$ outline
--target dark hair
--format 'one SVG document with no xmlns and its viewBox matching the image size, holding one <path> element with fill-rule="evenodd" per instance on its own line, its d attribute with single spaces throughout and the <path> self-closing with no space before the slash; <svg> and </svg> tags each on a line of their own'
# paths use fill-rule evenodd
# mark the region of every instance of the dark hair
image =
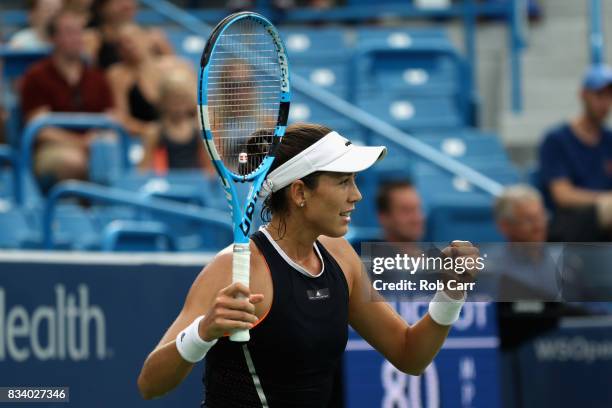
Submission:
<svg viewBox="0 0 612 408">
<path fill-rule="evenodd" d="M 98 28 L 102 25 L 104 21 L 102 15 L 102 10 L 105 5 L 111 0 L 94 0 L 90 7 L 91 13 L 91 17 L 89 23 L 88 21 L 88 26 L 94 28 Z"/>
<path fill-rule="evenodd" d="M 306 123 L 296 123 L 288 126 L 282 141 L 275 151 L 275 158 L 269 172 L 271 172 L 331 132 L 331 129 L 322 125 Z M 289 208 L 287 197 L 288 185 L 280 190 L 270 194 L 264 201 L 261 212 L 261 217 L 264 222 L 269 222 L 273 214 L 286 214 Z M 318 179 L 322 172 L 316 172 L 301 178 L 308 189 L 313 189 L 317 187 Z"/>
<path fill-rule="evenodd" d="M 27 0 L 26 3 L 26 10 L 29 12 L 31 12 L 37 7 L 40 0 Z"/>
<path fill-rule="evenodd" d="M 393 180 L 381 183 L 378 189 L 376 200 L 376 207 L 378 213 L 388 213 L 390 209 L 390 196 L 392 192 L 399 189 L 408 188 L 412 188 L 414 187 L 411 181 L 407 180 Z"/>
</svg>

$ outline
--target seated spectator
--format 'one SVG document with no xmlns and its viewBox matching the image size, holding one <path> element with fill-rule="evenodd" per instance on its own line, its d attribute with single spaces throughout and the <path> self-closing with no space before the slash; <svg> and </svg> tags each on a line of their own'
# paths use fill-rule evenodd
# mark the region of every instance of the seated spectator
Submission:
<svg viewBox="0 0 612 408">
<path fill-rule="evenodd" d="M 37 49 L 47 47 L 51 45 L 46 32 L 46 28 L 52 18 L 62 8 L 62 0 L 27 0 L 26 5 L 28 11 L 29 27 L 16 32 L 10 39 L 8 44 L 10 48 L 21 49 Z"/>
<path fill-rule="evenodd" d="M 547 133 L 539 153 L 541 183 L 555 211 L 551 232 L 551 239 L 562 241 L 592 241 L 609 240 L 612 221 L 612 132 L 604 127 L 612 102 L 612 70 L 609 66 L 599 65 L 590 68 L 585 75 L 580 95 L 583 111 L 578 117 L 553 129 Z"/>
<path fill-rule="evenodd" d="M 514 349 L 530 338 L 539 335 L 557 325 L 557 315 L 563 313 L 564 305 L 559 302 L 563 297 L 563 291 L 561 286 L 562 264 L 556 261 L 563 249 L 553 244 L 546 244 L 548 219 L 541 194 L 530 185 L 514 185 L 506 188 L 496 200 L 494 206 L 494 217 L 498 228 L 506 240 L 506 244 L 493 243 L 481 245 L 481 254 L 486 254 L 485 273 L 480 273 L 477 285 L 481 293 L 490 295 L 495 302 L 502 353 Z"/>
<path fill-rule="evenodd" d="M 494 206 L 494 215 L 498 228 L 507 241 L 507 245 L 493 244 L 489 247 L 484 247 L 483 252 L 487 254 L 487 267 L 489 272 L 496 273 L 499 301 L 529 300 L 542 301 L 553 301 L 559 299 L 561 290 L 558 284 L 560 269 L 554 260 L 561 250 L 553 244 L 546 245 L 548 220 L 541 194 L 531 186 L 519 184 L 507 187 L 496 200 Z"/>
<path fill-rule="evenodd" d="M 499 230 L 508 242 L 545 242 L 547 238 L 548 217 L 540 193 L 532 187 L 527 185 L 516 185 L 506 188 L 503 192 L 496 200 L 494 208 L 494 215 Z"/>
<path fill-rule="evenodd" d="M 406 181 L 392 181 L 383 183 L 379 188 L 376 201 L 378 217 L 379 222 L 383 230 L 383 234 L 385 242 L 417 242 L 422 238 L 424 229 L 424 216 L 422 210 L 420 197 L 418 192 L 410 182 Z"/>
<path fill-rule="evenodd" d="M 179 69 L 187 71 L 192 71 L 190 64 L 173 56 L 159 56 L 154 54 L 149 44 L 150 40 L 145 31 L 135 24 L 127 23 L 119 28 L 117 34 L 121 61 L 111 66 L 107 71 L 107 77 L 112 89 L 116 108 L 119 118 L 129 132 L 136 135 L 140 135 L 146 131 L 146 127 L 155 122 L 159 117 L 156 106 L 159 99 L 160 79 L 169 72 Z"/>
<path fill-rule="evenodd" d="M 214 169 L 205 150 L 198 124 L 196 104 L 196 84 L 192 75 L 186 71 L 177 70 L 166 76 L 160 83 L 159 96 L 160 101 L 158 106 L 160 115 L 159 124 L 148 131 L 144 138 L 145 153 L 141 168 L 154 171 L 162 174 L 171 169 L 194 169 L 201 168 L 213 175 Z"/>
<path fill-rule="evenodd" d="M 137 3 L 133 0 L 94 0 L 91 26 L 94 30 L 89 31 L 87 39 L 88 54 L 92 57 L 99 67 L 106 69 L 115 63 L 121 60 L 118 41 L 119 27 L 127 23 L 133 23 L 137 10 Z M 147 43 L 155 55 L 173 54 L 172 47 L 161 29 L 150 29 L 145 31 L 148 39 Z"/>
<path fill-rule="evenodd" d="M 82 60 L 84 19 L 68 9 L 56 15 L 49 25 L 49 36 L 54 48 L 51 56 L 33 65 L 26 73 L 22 82 L 20 99 L 25 120 L 29 121 L 47 112 L 76 112 L 101 113 L 109 111 L 113 104 L 111 91 L 103 73 L 86 65 Z M 43 128 L 38 137 L 34 158 L 35 174 L 43 180 L 43 188 L 48 187 L 57 181 L 65 179 L 85 179 L 87 175 L 88 148 L 93 136 L 92 132 L 81 133 L 59 128 Z"/>
</svg>

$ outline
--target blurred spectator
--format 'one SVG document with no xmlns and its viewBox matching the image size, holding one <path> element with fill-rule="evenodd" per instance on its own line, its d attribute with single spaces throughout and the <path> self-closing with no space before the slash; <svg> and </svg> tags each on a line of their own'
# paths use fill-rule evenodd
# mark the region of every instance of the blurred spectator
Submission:
<svg viewBox="0 0 612 408">
<path fill-rule="evenodd" d="M 49 36 L 54 48 L 51 56 L 33 65 L 26 73 L 22 83 L 20 96 L 24 118 L 28 121 L 46 112 L 80 112 L 99 113 L 107 111 L 112 108 L 113 102 L 110 88 L 103 73 L 86 65 L 82 60 L 84 19 L 68 9 L 56 15 L 49 25 Z M 92 131 L 84 134 L 58 128 L 45 128 L 39 133 L 34 160 L 36 174 L 43 180 L 43 187 L 48 187 L 56 181 L 69 178 L 86 179 L 88 148 L 93 136 Z"/>
<path fill-rule="evenodd" d="M 171 169 L 194 169 L 201 168 L 212 174 L 214 170 L 204 148 L 198 124 L 196 96 L 196 85 L 195 78 L 188 71 L 176 70 L 164 77 L 160 83 L 159 96 L 160 101 L 158 105 L 160 115 L 159 124 L 151 129 L 144 135 L 145 155 L 140 168 L 154 171 L 162 174 Z"/>
<path fill-rule="evenodd" d="M 527 300 L 532 301 L 554 301 L 560 299 L 560 288 L 558 283 L 559 269 L 554 259 L 558 256 L 559 248 L 551 244 L 546 244 L 548 220 L 541 194 L 531 186 L 523 184 L 506 187 L 494 203 L 494 215 L 498 228 L 507 241 L 506 245 L 493 244 L 483 246 L 483 253 L 487 253 L 487 271 L 493 274 L 488 279 L 494 278 L 498 300 L 502 302 Z M 499 310 L 510 314 L 512 305 L 502 305 Z M 490 285 L 489 281 L 482 280 L 482 285 Z M 545 307 L 544 303 L 537 305 L 540 309 Z"/>
<path fill-rule="evenodd" d="M 411 183 L 407 181 L 392 181 L 383 183 L 379 188 L 376 201 L 378 217 L 379 222 L 383 230 L 384 240 L 388 242 L 417 242 L 422 238 L 424 229 L 424 218 L 421 206 L 421 200 L 417 191 Z"/>
<path fill-rule="evenodd" d="M 46 28 L 52 18 L 62 8 L 62 0 L 27 0 L 26 5 L 28 11 L 29 27 L 16 32 L 10 39 L 8 44 L 11 48 L 22 49 L 34 49 L 48 47 L 50 44 Z"/>
<path fill-rule="evenodd" d="M 496 200 L 494 207 L 494 214 L 497 225 L 499 229 L 508 242 L 545 242 L 547 238 L 548 217 L 540 193 L 532 187 L 527 185 L 517 185 L 506 188 Z"/>
<path fill-rule="evenodd" d="M 121 58 L 118 43 L 119 27 L 127 23 L 133 23 L 137 12 L 137 4 L 135 0 L 94 0 L 92 8 L 93 9 L 91 26 L 94 30 L 89 30 L 87 41 L 88 53 L 96 62 L 98 66 L 105 69 L 114 63 L 119 62 Z M 161 29 L 146 29 L 146 34 L 148 38 L 147 42 L 153 53 L 160 55 L 173 53 L 172 47 Z"/>
<path fill-rule="evenodd" d="M 150 40 L 144 30 L 135 24 L 127 23 L 118 28 L 117 35 L 121 61 L 112 65 L 107 71 L 107 77 L 112 89 L 116 108 L 119 118 L 130 133 L 140 135 L 146 131 L 146 127 L 155 122 L 159 117 L 156 106 L 159 99 L 160 82 L 163 76 L 176 69 L 187 71 L 192 71 L 190 64 L 173 56 L 159 56 L 154 54 L 149 44 Z"/>
<path fill-rule="evenodd" d="M 609 66 L 600 65 L 589 68 L 584 78 L 580 95 L 583 110 L 581 114 L 569 123 L 563 124 L 548 132 L 540 149 L 540 170 L 541 182 L 555 209 L 555 216 L 551 230 L 551 239 L 563 241 L 591 241 L 608 240 L 610 236 L 609 232 L 612 225 L 612 132 L 604 127 L 612 102 L 612 70 Z"/>
</svg>

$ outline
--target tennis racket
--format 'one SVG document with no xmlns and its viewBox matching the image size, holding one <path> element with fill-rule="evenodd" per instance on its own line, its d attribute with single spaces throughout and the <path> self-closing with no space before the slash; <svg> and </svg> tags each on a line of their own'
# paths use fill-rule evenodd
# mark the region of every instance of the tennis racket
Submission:
<svg viewBox="0 0 612 408">
<path fill-rule="evenodd" d="M 240 12 L 228 16 L 215 27 L 205 47 L 201 60 L 198 97 L 200 122 L 205 145 L 223 185 L 232 216 L 234 234 L 233 253 L 233 281 L 249 286 L 250 264 L 249 235 L 259 191 L 274 158 L 274 152 L 285 132 L 290 102 L 289 68 L 285 48 L 278 32 L 269 20 L 259 14 L 251 12 Z M 235 183 L 251 183 L 242 206 Z M 247 329 L 231 333 L 231 341 L 248 341 L 250 337 Z"/>
</svg>

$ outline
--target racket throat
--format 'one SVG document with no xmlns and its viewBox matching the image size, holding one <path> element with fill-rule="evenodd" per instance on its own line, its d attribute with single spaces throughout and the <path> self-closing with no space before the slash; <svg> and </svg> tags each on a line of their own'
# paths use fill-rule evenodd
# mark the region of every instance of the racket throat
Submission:
<svg viewBox="0 0 612 408">
<path fill-rule="evenodd" d="M 239 228 L 242 233 L 244 237 L 248 239 L 251 226 L 253 222 L 253 216 L 255 211 L 255 207 L 257 198 L 257 194 L 250 194 L 253 198 L 246 207 L 243 219 L 239 225 Z"/>
</svg>

